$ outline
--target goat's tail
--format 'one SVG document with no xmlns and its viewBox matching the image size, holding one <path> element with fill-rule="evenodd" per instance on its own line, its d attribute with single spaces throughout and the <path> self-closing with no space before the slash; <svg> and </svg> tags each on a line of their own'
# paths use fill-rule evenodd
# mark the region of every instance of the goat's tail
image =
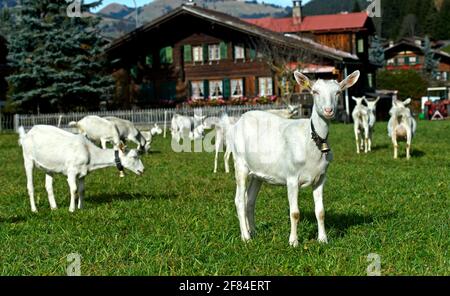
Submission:
<svg viewBox="0 0 450 296">
<path fill-rule="evenodd" d="M 17 129 L 19 130 L 17 131 L 19 135 L 19 145 L 22 146 L 23 140 L 26 134 L 25 130 L 23 126 L 21 126 Z"/>
</svg>

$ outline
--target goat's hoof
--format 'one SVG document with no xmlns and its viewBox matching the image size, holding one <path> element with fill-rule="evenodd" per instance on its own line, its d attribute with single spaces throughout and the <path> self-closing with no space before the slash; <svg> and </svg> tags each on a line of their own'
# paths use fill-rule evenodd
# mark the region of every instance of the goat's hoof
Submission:
<svg viewBox="0 0 450 296">
<path fill-rule="evenodd" d="M 318 240 L 319 243 L 325 244 L 329 243 L 328 242 L 326 235 L 325 237 L 319 237 Z"/>
<path fill-rule="evenodd" d="M 37 213 L 38 212 L 37 209 L 32 209 L 30 210 L 34 213 Z"/>
<path fill-rule="evenodd" d="M 72 213 L 76 212 L 75 211 L 75 208 L 69 208 L 69 212 Z"/>
<path fill-rule="evenodd" d="M 250 234 L 246 234 L 248 235 L 242 235 L 241 237 L 242 241 L 246 243 L 251 241 L 251 239 Z"/>
<path fill-rule="evenodd" d="M 296 247 L 298 247 L 298 240 L 290 240 L 289 243 L 289 245 L 295 248 Z"/>
<path fill-rule="evenodd" d="M 57 207 L 51 207 L 51 211 L 53 211 L 57 210 Z"/>
</svg>

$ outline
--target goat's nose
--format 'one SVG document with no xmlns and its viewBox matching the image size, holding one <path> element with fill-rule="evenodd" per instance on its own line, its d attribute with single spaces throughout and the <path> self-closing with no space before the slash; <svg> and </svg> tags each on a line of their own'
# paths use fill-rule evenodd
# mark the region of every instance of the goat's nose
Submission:
<svg viewBox="0 0 450 296">
<path fill-rule="evenodd" d="M 328 107 L 323 109 L 325 110 L 324 111 L 327 113 L 332 113 L 333 111 L 333 109 Z"/>
</svg>

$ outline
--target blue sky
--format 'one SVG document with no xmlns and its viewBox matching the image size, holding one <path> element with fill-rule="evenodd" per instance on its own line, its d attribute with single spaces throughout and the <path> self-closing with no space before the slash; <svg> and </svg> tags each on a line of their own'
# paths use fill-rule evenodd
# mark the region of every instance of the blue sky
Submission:
<svg viewBox="0 0 450 296">
<path fill-rule="evenodd" d="M 120 3 L 126 5 L 130 7 L 134 7 L 134 3 L 133 0 L 103 0 L 103 5 L 96 10 L 98 10 L 102 8 L 102 7 L 114 2 L 116 3 Z M 278 5 L 285 6 L 292 5 L 292 0 L 264 0 L 265 3 L 277 4 Z M 136 0 L 136 4 L 139 6 L 152 2 L 154 0 Z M 304 4 L 310 1 L 311 0 L 303 0 Z M 258 2 L 263 2 L 262 0 L 258 0 Z M 90 1 L 85 1 L 88 2 Z"/>
</svg>

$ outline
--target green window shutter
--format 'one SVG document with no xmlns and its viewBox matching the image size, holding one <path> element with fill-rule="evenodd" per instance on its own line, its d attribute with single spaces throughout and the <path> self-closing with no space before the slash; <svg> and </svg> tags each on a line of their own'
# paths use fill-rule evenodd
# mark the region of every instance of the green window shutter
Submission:
<svg viewBox="0 0 450 296">
<path fill-rule="evenodd" d="M 204 96 L 206 100 L 209 96 L 209 82 L 208 80 L 204 80 Z"/>
<path fill-rule="evenodd" d="M 226 78 L 223 81 L 223 97 L 225 98 L 229 98 L 231 96 L 230 83 L 230 79 Z"/>
<path fill-rule="evenodd" d="M 153 56 L 152 54 L 148 54 L 145 59 L 146 66 L 147 65 L 152 66 L 153 64 Z"/>
<path fill-rule="evenodd" d="M 133 79 L 137 79 L 138 73 L 138 69 L 136 65 L 134 66 L 130 69 L 130 73 Z"/>
<path fill-rule="evenodd" d="M 161 51 L 159 53 L 160 59 L 160 63 L 162 64 L 166 64 L 167 62 L 166 57 L 166 53 L 165 48 L 163 48 L 159 50 Z"/>
<path fill-rule="evenodd" d="M 191 45 L 184 45 L 183 50 L 184 48 L 184 61 L 187 62 L 191 62 L 192 60 L 192 49 Z"/>
<path fill-rule="evenodd" d="M 227 44 L 225 42 L 221 42 L 220 45 L 220 59 L 227 59 Z"/>
<path fill-rule="evenodd" d="M 188 81 L 188 90 L 187 95 L 188 93 L 188 98 L 189 100 L 192 96 L 192 85 L 191 81 Z"/>
<path fill-rule="evenodd" d="M 254 49 L 250 49 L 250 59 L 252 60 L 256 59 L 256 50 Z"/>
<path fill-rule="evenodd" d="M 168 64 L 174 63 L 173 62 L 173 51 L 172 47 L 168 46 L 170 47 L 166 47 L 166 60 Z"/>
<path fill-rule="evenodd" d="M 409 57 L 405 57 L 404 63 L 406 64 L 404 65 L 409 65 Z"/>
<path fill-rule="evenodd" d="M 209 60 L 208 54 L 209 50 L 208 51 L 208 46 L 209 45 L 205 44 L 203 46 L 203 61 L 205 62 Z"/>
<path fill-rule="evenodd" d="M 259 78 L 257 77 L 255 77 L 255 96 L 258 96 L 259 94 Z"/>
</svg>

